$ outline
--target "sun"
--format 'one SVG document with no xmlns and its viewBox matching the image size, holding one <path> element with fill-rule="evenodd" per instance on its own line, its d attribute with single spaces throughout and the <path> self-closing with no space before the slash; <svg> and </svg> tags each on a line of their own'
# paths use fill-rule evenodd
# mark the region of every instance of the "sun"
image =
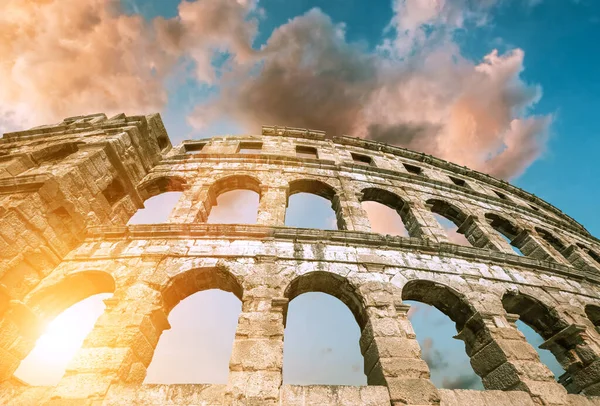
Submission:
<svg viewBox="0 0 600 406">
<path fill-rule="evenodd" d="M 14 375 L 18 378 L 32 385 L 54 385 L 58 383 L 63 375 L 69 362 L 78 350 L 105 308 L 103 301 L 113 295 L 104 293 L 89 297 L 75 304 L 56 317 L 53 321 L 49 323 L 43 335 L 37 340 L 34 348 L 22 362 Z"/>
</svg>

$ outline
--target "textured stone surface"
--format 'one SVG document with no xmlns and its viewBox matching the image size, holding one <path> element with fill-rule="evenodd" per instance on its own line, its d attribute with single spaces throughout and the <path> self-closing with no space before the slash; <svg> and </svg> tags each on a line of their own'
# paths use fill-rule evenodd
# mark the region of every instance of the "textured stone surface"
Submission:
<svg viewBox="0 0 600 406">
<path fill-rule="evenodd" d="M 599 405 L 600 385 L 600 243 L 584 227 L 544 201 L 502 181 L 420 153 L 351 137 L 328 138 L 323 132 L 266 126 L 261 135 L 214 138 L 172 146 L 158 115 L 108 118 L 100 114 L 66 119 L 61 123 L 5 135 L 0 141 L 0 404 L 33 405 L 442 405 Z M 226 385 L 142 385 L 161 333 L 169 327 L 168 314 L 181 300 L 198 291 L 217 288 L 232 292 L 243 301 Z M 283 385 L 283 331 L 289 300 L 309 291 L 327 292 L 347 304 L 361 329 L 360 345 L 369 387 Z M 78 301 L 102 291 L 115 294 L 56 387 L 28 387 L 11 376 L 31 348 L 48 320 Z M 456 322 L 457 338 L 463 340 L 473 368 L 481 377 L 487 391 L 443 390 L 433 386 L 402 300 L 416 300 L 435 306 Z M 302 191 L 330 199 L 339 230 L 331 231 L 284 227 L 288 197 Z M 257 225 L 205 224 L 218 195 L 233 189 L 255 190 L 260 196 Z M 167 191 L 184 192 L 165 224 L 124 226 L 146 199 Z M 377 201 L 397 211 L 410 236 L 400 237 L 372 233 L 362 202 Z M 538 331 L 567 372 L 558 383 L 514 324 L 518 317 Z M 455 245 L 433 216 L 439 214 L 454 222 L 472 246 Z M 239 146 L 249 142 L 262 144 L 250 154 L 239 154 Z M 353 161 L 351 153 L 371 157 L 371 165 Z M 308 147 L 316 148 L 316 156 L 296 155 Z M 516 255 L 511 244 L 525 255 Z"/>
</svg>

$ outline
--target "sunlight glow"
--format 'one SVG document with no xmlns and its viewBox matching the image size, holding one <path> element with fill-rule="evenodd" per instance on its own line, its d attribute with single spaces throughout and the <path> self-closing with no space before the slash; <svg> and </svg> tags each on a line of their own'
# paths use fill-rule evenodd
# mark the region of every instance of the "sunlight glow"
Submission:
<svg viewBox="0 0 600 406">
<path fill-rule="evenodd" d="M 91 296 L 75 304 L 56 317 L 53 321 L 49 323 L 44 334 L 37 340 L 34 348 L 22 362 L 14 375 L 18 378 L 32 385 L 54 385 L 58 383 L 64 374 L 68 363 L 73 357 L 93 327 L 95 323 L 105 309 L 104 299 L 111 297 L 112 293 L 104 293 Z"/>
</svg>

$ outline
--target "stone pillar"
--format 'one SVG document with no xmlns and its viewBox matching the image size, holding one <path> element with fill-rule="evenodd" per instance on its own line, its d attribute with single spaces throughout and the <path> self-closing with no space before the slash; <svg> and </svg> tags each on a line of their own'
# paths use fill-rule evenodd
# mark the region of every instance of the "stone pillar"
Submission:
<svg viewBox="0 0 600 406">
<path fill-rule="evenodd" d="M 564 264 L 568 263 L 564 257 L 548 244 L 532 229 L 524 229 L 518 236 L 513 239 L 512 244 L 519 248 L 524 255 L 541 260 L 558 262 Z"/>
<path fill-rule="evenodd" d="M 246 281 L 242 302 L 242 309 L 239 319 L 230 364 L 230 371 L 226 397 L 228 404 L 239 404 L 272 405 L 279 404 L 279 392 L 282 384 L 284 311 L 287 307 L 288 299 L 277 297 L 277 290 L 269 287 L 262 280 L 266 281 L 269 277 L 256 275 L 253 281 Z"/>
<path fill-rule="evenodd" d="M 564 405 L 567 401 L 565 388 L 555 381 L 552 373 L 539 359 L 537 352 L 526 340 L 524 336 L 515 325 L 518 315 L 509 314 L 505 316 L 499 312 L 495 313 L 487 313 L 477 312 L 469 319 L 455 338 L 461 339 L 466 345 L 466 350 L 471 359 L 471 364 L 475 372 L 480 376 L 486 389 L 493 390 L 519 390 L 529 392 L 538 403 L 545 405 Z"/>
<path fill-rule="evenodd" d="M 172 211 L 167 221 L 169 223 L 180 223 L 187 224 L 197 222 L 203 223 L 207 221 L 210 208 L 217 202 L 213 195 L 212 198 L 209 193 L 209 186 L 205 185 L 194 185 L 184 191 L 176 206 Z"/>
<path fill-rule="evenodd" d="M 42 333 L 42 322 L 34 312 L 20 301 L 14 300 L 7 301 L 4 303 L 0 304 L 0 309 L 4 306 L 4 312 L 0 312 L 0 382 L 9 380 L 22 361 L 34 347 L 35 341 Z"/>
<path fill-rule="evenodd" d="M 261 194 L 259 203 L 257 218 L 257 224 L 261 225 L 278 226 L 284 226 L 287 206 L 287 187 L 271 187 L 265 186 L 261 188 L 262 196 Z"/>
<path fill-rule="evenodd" d="M 405 204 L 402 211 L 406 211 L 406 218 L 404 221 L 408 232 L 411 237 L 420 238 L 437 243 L 442 242 L 448 243 L 450 242 L 446 232 L 435 218 L 429 208 L 421 201 L 415 198 L 410 198 Z"/>
<path fill-rule="evenodd" d="M 364 369 L 369 385 L 384 385 L 388 387 L 392 405 L 438 405 L 440 401 L 439 393 L 430 380 L 429 368 L 426 363 L 421 357 L 421 350 L 407 315 L 410 306 L 401 304 L 394 306 L 394 299 L 382 297 L 376 299 L 372 298 L 367 305 L 366 310 L 368 320 L 362 331 L 360 342 L 360 346 L 365 362 Z"/>
<path fill-rule="evenodd" d="M 65 375 L 55 389 L 53 396 L 70 399 L 100 398 L 104 396 L 112 383 L 123 382 L 141 384 L 146 377 L 146 369 L 150 363 L 159 338 L 163 330 L 170 328 L 162 303 L 161 293 L 142 283 L 136 283 L 120 296 L 118 291 L 112 298 L 105 301 L 107 306 L 104 314 L 100 316 L 94 328 L 68 366 Z"/>
<path fill-rule="evenodd" d="M 460 226 L 457 231 L 458 232 L 465 235 L 467 239 L 474 247 L 488 249 L 511 254 L 515 253 L 510 244 L 505 241 L 488 223 L 470 214 L 465 221 Z"/>
<path fill-rule="evenodd" d="M 372 232 L 367 213 L 362 206 L 360 199 L 363 195 L 353 187 L 352 183 L 340 177 L 340 179 L 342 190 L 342 196 L 336 196 L 340 203 L 333 202 L 334 209 L 338 206 L 340 210 L 336 210 L 338 218 L 338 226 L 340 223 L 340 214 L 347 230 L 353 231 Z"/>
</svg>

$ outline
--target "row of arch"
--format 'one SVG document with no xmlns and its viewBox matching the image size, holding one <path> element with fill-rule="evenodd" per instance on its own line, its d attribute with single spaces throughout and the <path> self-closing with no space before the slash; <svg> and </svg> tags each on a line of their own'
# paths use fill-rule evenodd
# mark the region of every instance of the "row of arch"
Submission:
<svg viewBox="0 0 600 406">
<path fill-rule="evenodd" d="M 519 254 L 543 260 L 552 260 L 566 264 L 571 264 L 596 271 L 600 268 L 600 253 L 590 246 L 580 242 L 569 244 L 556 234 L 540 226 L 521 225 L 517 220 L 492 212 L 485 213 L 481 219 L 445 199 L 431 198 L 423 202 L 426 209 L 435 215 L 446 219 L 454 225 L 458 233 L 462 234 L 470 246 Z M 352 229 L 360 231 L 370 230 L 369 226 L 364 227 L 365 219 L 355 218 L 366 213 L 342 207 L 353 201 L 351 197 L 322 180 L 301 178 L 290 181 L 288 185 L 281 188 L 283 196 L 277 201 L 270 201 L 262 209 L 276 212 L 280 208 L 272 206 L 285 202 L 285 207 L 288 207 L 291 196 L 302 193 L 316 195 L 329 201 L 336 220 L 337 228 L 341 230 Z M 423 212 L 415 213 L 420 210 L 420 206 L 382 187 L 366 187 L 358 193 L 358 203 L 374 202 L 395 211 L 399 216 L 407 236 L 418 238 L 437 238 L 427 234 L 427 228 L 422 219 Z M 206 197 L 196 221 L 206 221 L 219 196 L 228 192 L 239 190 L 246 190 L 254 192 L 262 199 L 266 189 L 257 178 L 249 175 L 230 175 L 215 181 L 206 187 Z M 188 187 L 184 179 L 177 177 L 158 176 L 139 186 L 140 193 L 144 199 L 169 191 L 183 191 Z M 283 225 L 283 219 L 277 224 L 277 218 L 273 225 Z M 490 235 L 491 228 L 496 231 L 498 235 Z"/>
<path fill-rule="evenodd" d="M 535 295 L 508 289 L 500 298 L 505 317 L 509 320 L 515 315 L 532 328 L 545 340 L 544 346 L 551 351 L 567 373 L 561 379 L 570 392 L 578 393 L 600 381 L 600 374 L 587 367 L 595 362 L 600 362 L 600 354 L 596 353 L 590 344 L 585 327 L 572 325 L 556 310 Z M 485 323 L 485 317 L 466 295 L 453 287 L 430 280 L 418 279 L 407 281 L 401 288 L 391 287 L 402 301 L 411 300 L 433 306 L 450 318 L 455 324 L 459 339 L 463 341 L 473 369 L 482 379 L 486 389 L 511 389 L 507 387 L 498 387 L 495 380 L 485 380 L 495 367 L 490 369 L 490 353 L 483 357 L 477 355 L 490 348 L 486 343 L 499 339 L 506 342 L 506 332 L 496 337 L 490 331 L 489 323 Z M 112 293 L 119 288 L 111 275 L 103 271 L 82 271 L 67 276 L 58 282 L 35 291 L 25 303 L 42 320 L 49 320 L 73 304 L 93 295 L 101 293 Z M 353 315 L 363 335 L 369 335 L 375 313 L 369 311 L 370 300 L 363 289 L 347 278 L 327 271 L 312 271 L 294 278 L 283 291 L 283 297 L 290 301 L 305 293 L 319 292 L 334 296 L 346 305 Z M 173 276 L 160 291 L 163 310 L 166 316 L 183 300 L 195 293 L 211 289 L 218 289 L 232 293 L 243 302 L 247 299 L 242 281 L 232 273 L 222 268 L 196 268 Z M 371 352 L 362 347 L 365 365 L 365 371 L 369 384 L 380 384 L 381 371 L 369 370 L 366 366 L 378 365 Z M 585 308 L 585 314 L 594 326 L 600 327 L 600 306 L 589 304 Z M 154 325 L 159 334 L 168 327 L 168 323 L 159 323 Z M 380 290 L 389 290 L 390 286 L 381 285 Z M 287 306 L 284 305 L 283 324 Z M 509 348 L 515 348 L 516 341 Z"/>
</svg>

